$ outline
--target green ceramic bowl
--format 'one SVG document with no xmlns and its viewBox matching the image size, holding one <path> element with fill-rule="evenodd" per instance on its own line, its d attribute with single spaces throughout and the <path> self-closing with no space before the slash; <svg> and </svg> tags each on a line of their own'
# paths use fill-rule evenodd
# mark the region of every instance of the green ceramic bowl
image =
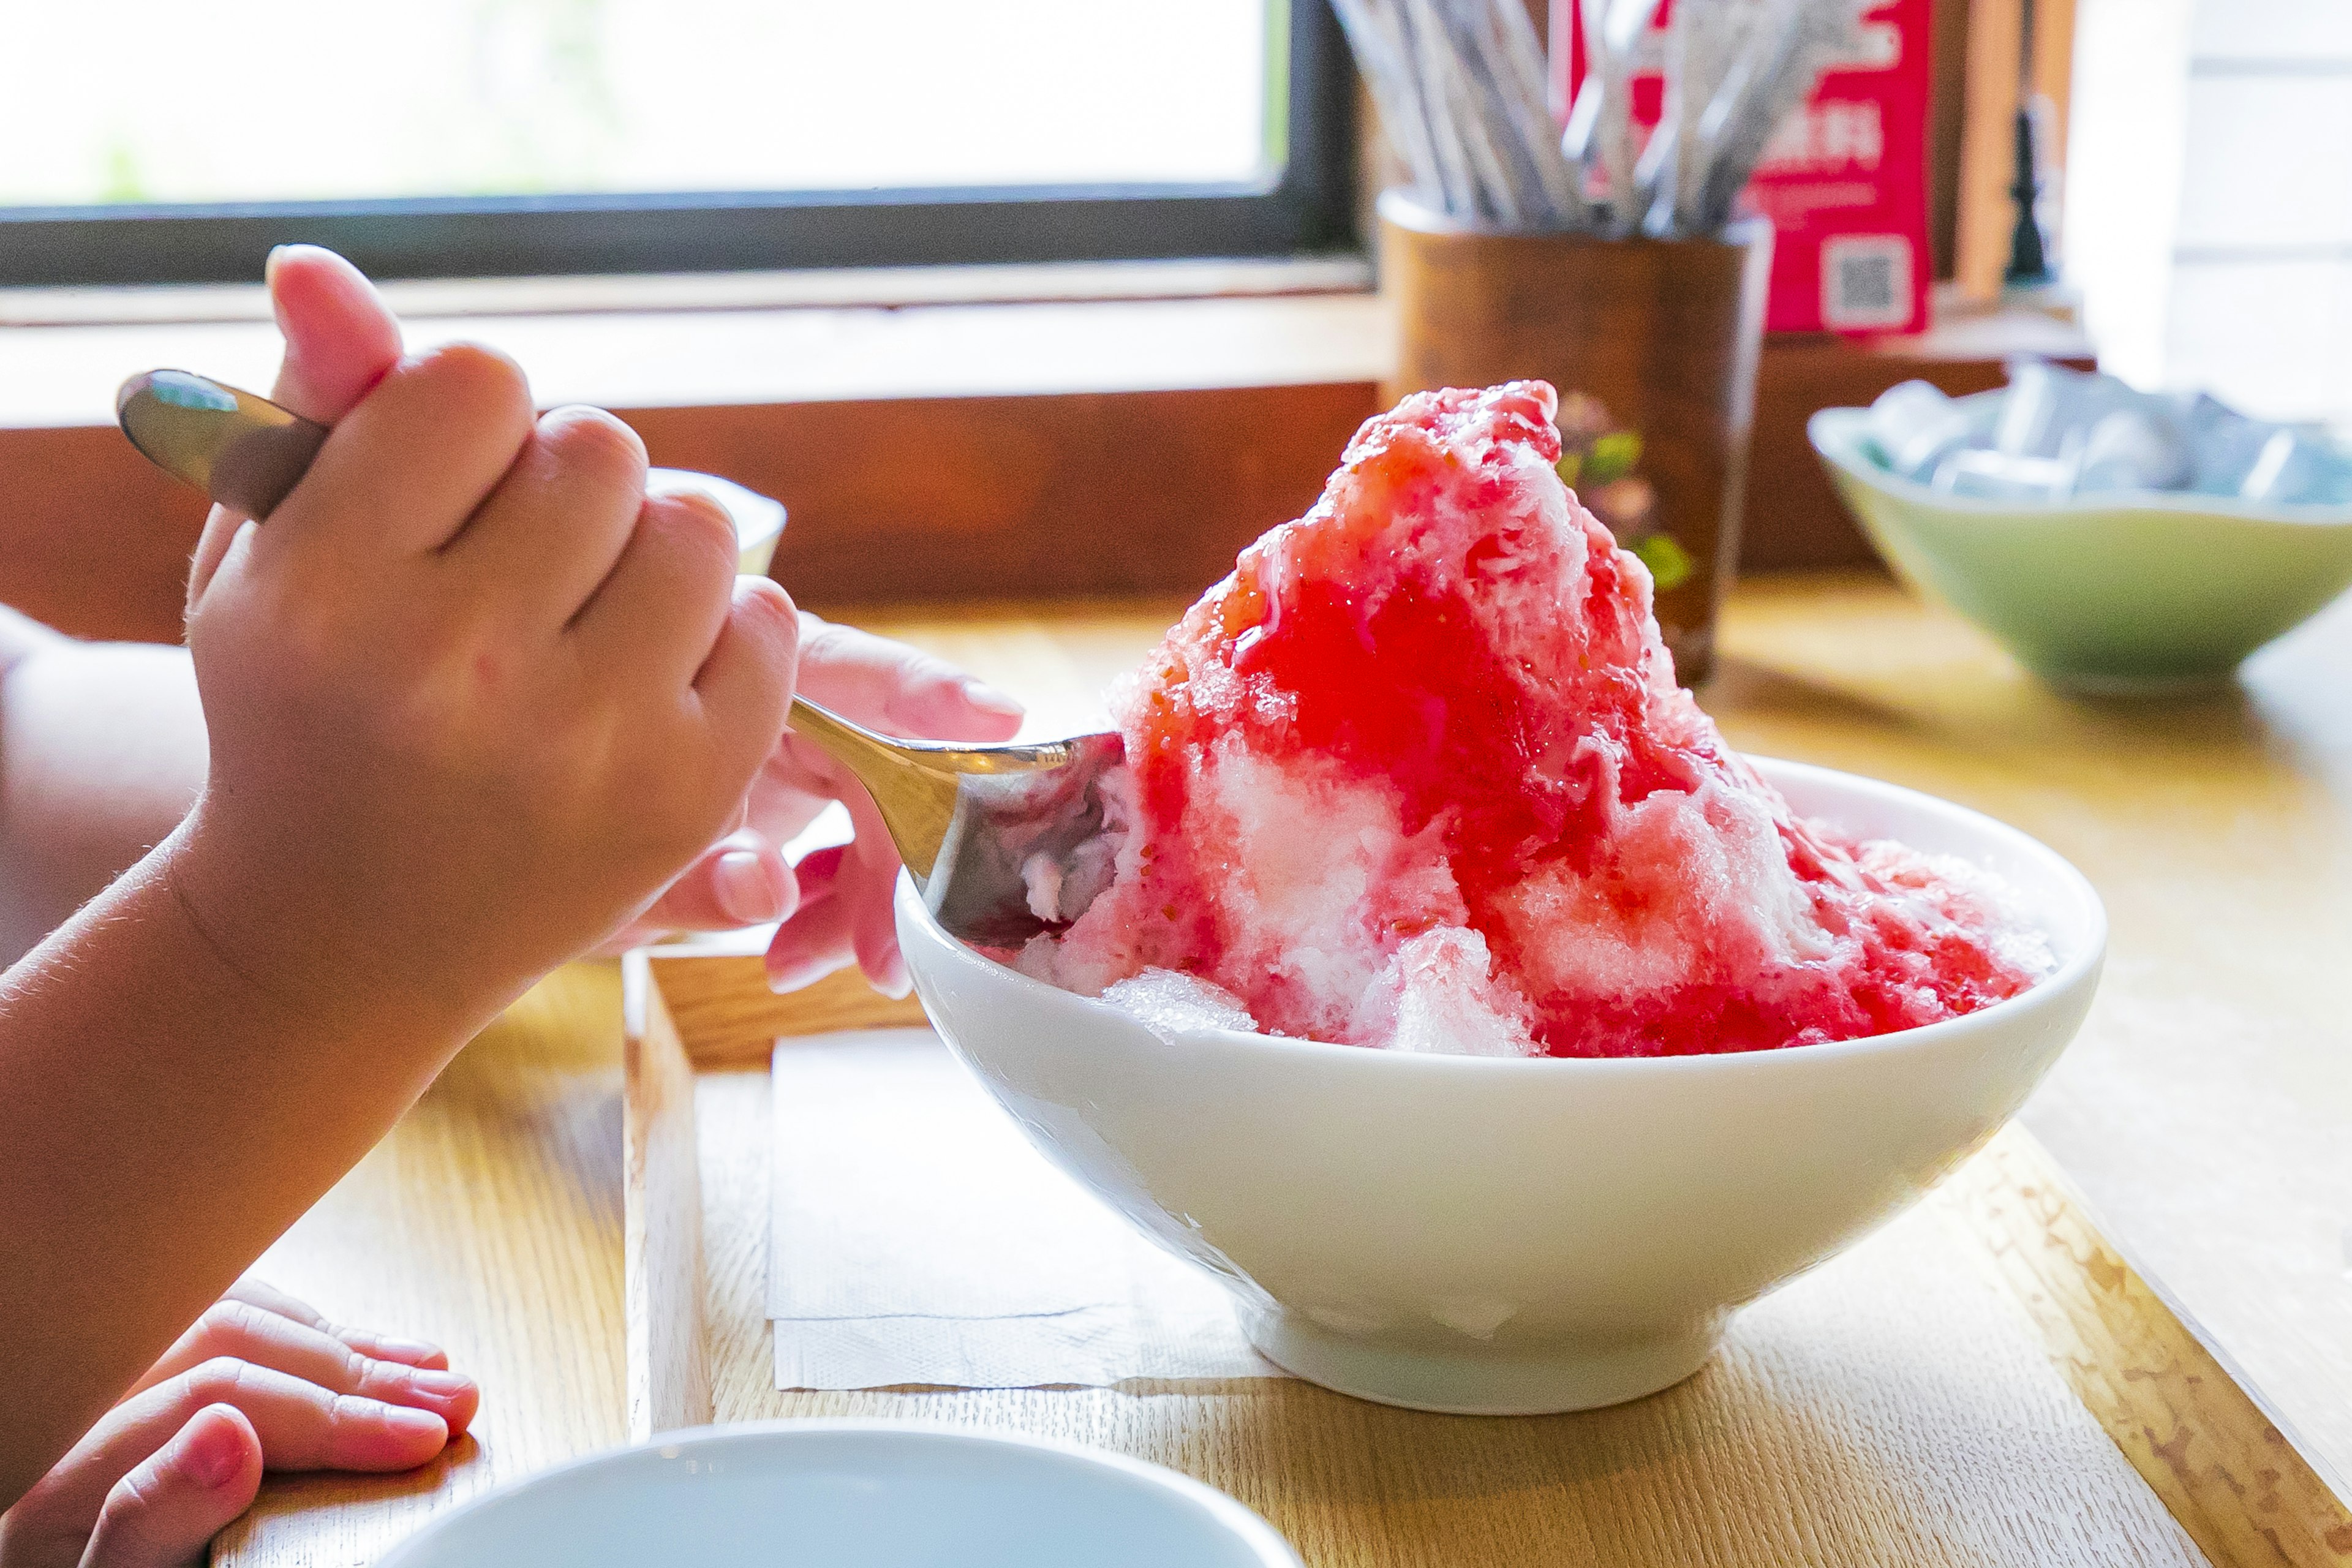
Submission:
<svg viewBox="0 0 2352 1568">
<path fill-rule="evenodd" d="M 2352 506 L 2260 505 L 2227 498 L 2153 491 L 2033 507 L 1941 494 L 1881 468 L 1864 442 L 1865 409 L 1832 408 L 1813 415 L 1808 433 L 1841 494 L 1881 553 L 1916 590 L 1947 602 L 1994 637 L 2028 667 L 2055 685 L 2098 690 L 2157 689 L 2224 680 L 2245 656 L 2303 622 L 2352 584 Z"/>
</svg>

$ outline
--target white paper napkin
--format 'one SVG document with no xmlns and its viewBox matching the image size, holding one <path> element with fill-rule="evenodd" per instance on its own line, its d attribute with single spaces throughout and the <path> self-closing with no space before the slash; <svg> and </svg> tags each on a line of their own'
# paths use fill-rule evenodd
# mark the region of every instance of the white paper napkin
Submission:
<svg viewBox="0 0 2352 1568">
<path fill-rule="evenodd" d="M 930 1030 L 858 1031 L 780 1040 L 773 1056 L 774 1151 L 769 1295 L 779 1389 L 850 1389 L 914 1384 L 978 1387 L 1114 1384 L 1129 1380 L 1284 1375 L 1246 1343 L 1227 1292 L 1205 1273 L 1161 1250 L 1033 1150 L 1003 1110 Z"/>
</svg>

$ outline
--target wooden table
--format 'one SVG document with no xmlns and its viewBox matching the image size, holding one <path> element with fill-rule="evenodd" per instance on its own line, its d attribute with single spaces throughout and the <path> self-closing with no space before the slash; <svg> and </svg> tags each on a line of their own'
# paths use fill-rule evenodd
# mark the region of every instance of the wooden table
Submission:
<svg viewBox="0 0 2352 1568">
<path fill-rule="evenodd" d="M 1874 578 L 1768 580 L 1740 590 L 1725 629 L 1725 669 L 1704 699 L 1741 748 L 1873 773 L 1977 805 L 2050 841 L 2099 885 L 2115 925 L 2108 978 L 2086 1030 L 2025 1117 L 2088 1197 L 2104 1230 L 2235 1372 L 2339 1494 L 2352 1468 L 2352 1030 L 2343 998 L 2352 933 L 2352 605 L 2250 665 L 2240 688 L 2203 699 L 2142 704 L 2064 699 L 2039 688 L 1965 626 Z M 230 1563 L 360 1564 L 449 1500 L 625 1436 L 619 974 L 612 966 L 580 965 L 551 978 L 472 1047 L 375 1152 L 273 1250 L 265 1269 L 335 1316 L 434 1336 L 486 1385 L 476 1438 L 409 1479 L 273 1479 L 257 1510 L 220 1542 Z M 1835 1500 L 1763 1496 L 1673 1537 L 1721 1562 L 2048 1560 L 2053 1538 L 2017 1532 L 2019 1520 L 2133 1521 L 2137 1561 L 2197 1561 L 2092 1423 L 2033 1395 L 1987 1418 L 2080 1425 L 2080 1463 L 2061 1475 L 2016 1477 L 2016 1510 L 1936 1541 L 1906 1534 L 1908 1499 L 1878 1495 L 1874 1455 L 1920 1444 L 1884 1393 L 1967 1405 L 1970 1389 L 1880 1350 L 1870 1318 L 1853 1319 L 1851 1395 L 1812 1410 L 1815 1452 L 1752 1456 L 1706 1415 L 1821 1348 L 1787 1341 L 1777 1297 L 1745 1318 L 1732 1354 L 1669 1419 L 1651 1402 L 1586 1421 L 1572 1473 L 1520 1474 L 1507 1423 L 1463 1422 L 1455 1450 L 1401 1459 L 1375 1441 L 1389 1414 L 1289 1384 L 1250 1401 L 1155 1406 L 1155 1450 L 1177 1457 L 1309 1412 L 1331 1435 L 1312 1475 L 1238 1478 L 1252 1489 L 1306 1487 L 1317 1504 L 1285 1515 L 1312 1560 L 1329 1510 L 1380 1510 L 1412 1539 L 1450 1542 L 1451 1558 L 1416 1552 L 1397 1561 L 1640 1561 L 1664 1549 L 1659 1517 L 1694 1466 L 1757 1466 Z M 1133 661 L 1181 606 L 1160 603 L 856 618 L 935 648 L 1031 700 L 1039 731 L 1087 723 L 1104 677 Z M 1470 1540 L 1444 1534 L 1470 1491 L 1536 1486 L 1590 1493 L 1607 1537 Z M 2218 1472 L 2189 1447 L 2194 1419 L 2140 1443 L 2186 1494 L 2219 1484 L 2259 1496 L 2275 1474 Z M 1934 1226 L 1967 1223 L 1968 1192 L 1955 1190 L 1873 1243 L 1888 1267 L 1927 1268 Z M 763 1075 L 700 1097 L 703 1119 L 754 1149 L 764 1135 Z M 744 1226 L 707 1227 L 712 1289 L 756 1289 L 763 1262 Z M 961 1394 L 1009 1417 L 1069 1426 L 1108 1393 Z M 706 1215 L 755 1211 L 763 1157 L 703 1164 Z M 752 1385 L 714 1390 L 722 1418 L 763 1413 L 784 1396 Z M 795 1409 L 876 1410 L 909 1395 L 802 1396 Z M 1925 1453 L 1912 1473 L 1998 1462 L 1998 1454 Z M 2110 1561 L 2112 1542 L 2086 1532 L 2062 1552 L 2066 1561 Z M 1978 1321 L 1934 1300 L 1921 1309 L 1963 1334 Z M 2352 1562 L 2352 1532 L 2323 1548 Z M 1969 1341 L 1953 1355 L 2007 1353 Z M 756 1346 L 717 1359 L 756 1365 Z"/>
</svg>

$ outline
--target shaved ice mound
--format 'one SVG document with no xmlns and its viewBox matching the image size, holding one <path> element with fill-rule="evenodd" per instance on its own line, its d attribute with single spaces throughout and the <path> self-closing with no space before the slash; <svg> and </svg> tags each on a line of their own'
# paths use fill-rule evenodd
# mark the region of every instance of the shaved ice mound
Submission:
<svg viewBox="0 0 2352 1568">
<path fill-rule="evenodd" d="M 1551 387 L 1518 383 L 1415 395 L 1361 427 L 1314 510 L 1254 543 L 1112 699 L 1129 758 L 1107 885 L 1066 929 L 1037 937 L 1017 957 L 1024 972 L 1146 1015 L 1393 1049 L 1499 1055 L 1641 1056 L 1774 1048 L 1868 1036 L 1951 1018 L 2019 994 L 2052 966 L 2045 948 L 2002 908 L 2002 891 L 1986 873 L 1883 842 L 1859 844 L 1797 817 L 1676 684 L 1652 614 L 1649 574 L 1562 486 Z"/>
</svg>

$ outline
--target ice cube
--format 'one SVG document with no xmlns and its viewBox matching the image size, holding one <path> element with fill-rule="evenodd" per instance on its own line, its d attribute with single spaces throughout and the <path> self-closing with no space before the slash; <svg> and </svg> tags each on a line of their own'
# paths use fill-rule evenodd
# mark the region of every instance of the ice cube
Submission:
<svg viewBox="0 0 2352 1568">
<path fill-rule="evenodd" d="M 2273 426 L 2237 488 L 2241 499 L 2265 502 L 2306 503 L 2341 502 L 2352 488 L 2352 466 L 2339 449 L 2309 433 L 2288 426 Z"/>
<path fill-rule="evenodd" d="M 1958 497 L 2023 503 L 2042 503 L 2063 500 L 2073 493 L 2075 479 L 2074 465 L 2058 458 L 2011 455 L 1998 451 L 1962 450 L 1947 455 L 1937 466 L 1932 485 L 1937 491 Z"/>
<path fill-rule="evenodd" d="M 2108 414 L 2140 403 L 2141 395 L 2116 378 L 2094 372 L 2076 372 L 2032 358 L 2011 362 L 2010 379 L 1992 434 L 1993 449 L 2010 456 L 2058 458 L 2069 434 L 2085 428 Z"/>
<path fill-rule="evenodd" d="M 1185 972 L 1153 968 L 1115 984 L 1103 992 L 1101 999 L 1135 1017 L 1160 1035 L 1202 1026 L 1255 1032 L 1258 1026 L 1238 998 L 1214 984 Z"/>
<path fill-rule="evenodd" d="M 2190 467 L 2185 445 L 2170 424 L 2140 408 L 2125 408 L 2105 415 L 2084 432 L 2073 458 L 2076 467 L 2075 493 L 2181 489 L 2189 479 Z"/>
<path fill-rule="evenodd" d="M 2173 394 L 2168 399 L 2174 422 L 2187 443 L 2191 471 L 2189 488 L 2200 493 L 2237 496 L 2275 428 L 2229 408 L 2208 393 Z"/>
<path fill-rule="evenodd" d="M 2352 452 L 2332 438 L 2312 438 L 2310 447 L 2315 458 L 2314 473 L 2299 495 L 2289 498 L 2305 503 L 2336 505 L 2352 504 Z"/>
<path fill-rule="evenodd" d="M 1882 394 L 1869 408 L 1864 433 L 1885 468 L 1904 477 L 1924 480 L 1945 454 L 1969 443 L 1980 420 L 1971 411 L 1924 380 L 1904 382 Z"/>
</svg>

